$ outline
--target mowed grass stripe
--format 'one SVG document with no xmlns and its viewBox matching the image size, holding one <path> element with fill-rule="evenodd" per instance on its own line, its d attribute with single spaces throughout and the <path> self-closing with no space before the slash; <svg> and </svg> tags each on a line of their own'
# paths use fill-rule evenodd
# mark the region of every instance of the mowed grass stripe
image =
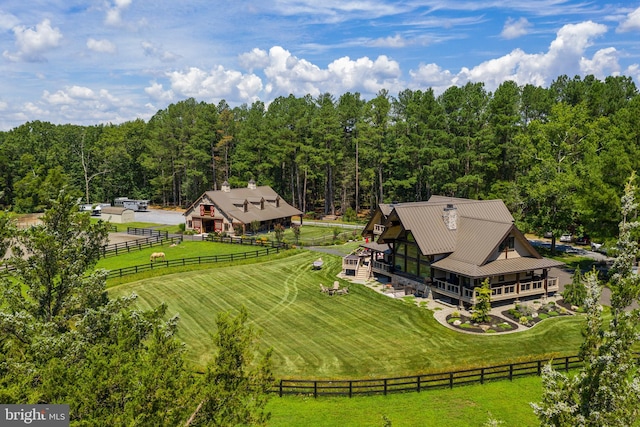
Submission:
<svg viewBox="0 0 640 427">
<path fill-rule="evenodd" d="M 331 297 L 319 292 L 319 284 L 332 285 L 341 267 L 341 258 L 323 254 L 325 264 L 321 271 L 312 270 L 311 266 L 318 254 L 299 250 L 288 257 L 256 264 L 225 267 L 157 277 L 111 288 L 112 294 L 138 293 L 140 307 L 150 308 L 166 300 L 170 315 L 177 313 L 181 316 L 179 336 L 187 344 L 190 360 L 202 367 L 214 351 L 209 335 L 215 332 L 215 314 L 222 310 L 236 310 L 243 305 L 247 307 L 251 321 L 262 333 L 262 345 L 274 348 L 274 372 L 281 378 L 357 378 L 398 376 L 476 366 L 483 366 L 511 361 L 576 353 L 582 340 L 580 330 L 582 319 L 577 317 L 547 320 L 529 331 L 515 334 L 478 336 L 458 333 L 440 325 L 428 310 L 377 293 L 365 287 L 341 281 L 342 286 L 349 285 L 349 295 Z"/>
</svg>

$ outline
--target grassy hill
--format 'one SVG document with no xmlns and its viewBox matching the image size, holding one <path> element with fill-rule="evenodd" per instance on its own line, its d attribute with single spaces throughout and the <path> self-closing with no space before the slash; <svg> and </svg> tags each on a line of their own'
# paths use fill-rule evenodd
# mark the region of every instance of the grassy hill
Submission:
<svg viewBox="0 0 640 427">
<path fill-rule="evenodd" d="M 581 341 L 581 317 L 567 317 L 545 321 L 528 331 L 514 334 L 480 336 L 464 334 L 449 330 L 435 321 L 431 312 L 402 300 L 393 299 L 361 286 L 340 282 L 351 287 L 349 295 L 330 297 L 319 292 L 319 284 L 331 285 L 340 269 L 341 258 L 324 254 L 325 267 L 317 272 L 311 269 L 312 261 L 318 257 L 318 253 L 299 251 L 288 257 L 252 264 L 186 272 L 150 278 L 109 288 L 112 296 L 133 293 L 139 294 L 139 306 L 149 308 L 166 301 L 170 315 L 179 314 L 181 318 L 179 337 L 187 343 L 189 358 L 199 367 L 207 363 L 214 349 L 209 336 L 215 332 L 215 314 L 221 310 L 235 310 L 244 304 L 247 308 L 252 322 L 262 332 L 261 343 L 274 349 L 274 372 L 280 378 L 352 378 L 385 377 L 489 365 L 509 361 L 576 353 Z"/>
</svg>

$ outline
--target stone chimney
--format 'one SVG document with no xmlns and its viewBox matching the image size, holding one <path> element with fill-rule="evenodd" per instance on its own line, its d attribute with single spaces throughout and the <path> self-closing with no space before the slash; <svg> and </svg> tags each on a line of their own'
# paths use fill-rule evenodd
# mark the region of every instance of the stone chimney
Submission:
<svg viewBox="0 0 640 427">
<path fill-rule="evenodd" d="M 252 177 L 248 183 L 248 188 L 252 190 L 255 190 L 256 188 L 256 183 Z"/>
<path fill-rule="evenodd" d="M 444 207 L 443 217 L 445 224 L 449 230 L 457 230 L 457 208 L 452 204 L 447 204 L 445 208 Z"/>
<path fill-rule="evenodd" d="M 221 187 L 221 191 L 226 192 L 230 192 L 230 185 L 226 179 L 222 184 Z"/>
</svg>

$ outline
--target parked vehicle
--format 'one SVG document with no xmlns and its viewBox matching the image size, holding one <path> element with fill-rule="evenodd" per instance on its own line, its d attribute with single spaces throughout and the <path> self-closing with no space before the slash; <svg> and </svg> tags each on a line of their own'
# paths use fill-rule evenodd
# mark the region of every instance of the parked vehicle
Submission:
<svg viewBox="0 0 640 427">
<path fill-rule="evenodd" d="M 567 243 L 571 243 L 573 240 L 572 235 L 570 234 L 564 234 L 560 236 L 560 242 Z"/>
<path fill-rule="evenodd" d="M 575 240 L 575 242 L 578 246 L 579 245 L 585 246 L 590 245 L 591 242 L 589 236 L 585 235 L 583 235 L 579 237 Z"/>
<path fill-rule="evenodd" d="M 552 238 L 553 236 L 553 232 L 551 231 L 546 231 L 545 233 L 544 231 L 543 237 L 546 238 Z"/>
<path fill-rule="evenodd" d="M 590 244 L 591 248 L 593 251 L 597 251 L 602 248 L 603 244 L 599 243 L 591 242 Z"/>
</svg>

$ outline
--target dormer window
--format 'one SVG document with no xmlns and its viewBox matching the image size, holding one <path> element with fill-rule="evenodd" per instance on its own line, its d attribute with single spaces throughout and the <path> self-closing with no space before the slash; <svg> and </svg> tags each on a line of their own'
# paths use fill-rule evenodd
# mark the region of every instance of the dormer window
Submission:
<svg viewBox="0 0 640 427">
<path fill-rule="evenodd" d="M 499 252 L 502 252 L 506 250 L 514 250 L 515 248 L 515 237 L 513 236 L 509 236 L 500 244 L 499 248 Z"/>
</svg>

